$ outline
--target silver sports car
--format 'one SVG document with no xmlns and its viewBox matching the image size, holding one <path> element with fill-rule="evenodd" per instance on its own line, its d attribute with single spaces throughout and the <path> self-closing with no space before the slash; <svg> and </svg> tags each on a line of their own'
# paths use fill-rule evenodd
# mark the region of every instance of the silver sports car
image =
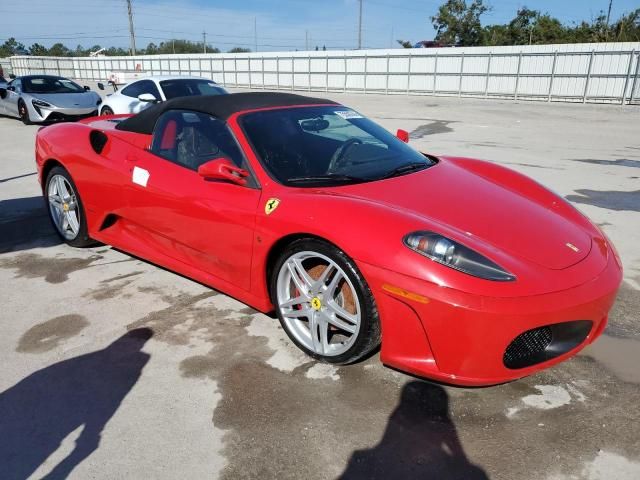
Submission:
<svg viewBox="0 0 640 480">
<path fill-rule="evenodd" d="M 6 84 L 0 83 L 0 115 L 6 115 L 20 118 L 26 124 L 84 118 L 97 114 L 98 107 L 102 101 L 100 96 L 85 86 L 84 88 L 72 81 L 63 77 L 47 75 L 29 75 L 15 78 Z"/>
</svg>

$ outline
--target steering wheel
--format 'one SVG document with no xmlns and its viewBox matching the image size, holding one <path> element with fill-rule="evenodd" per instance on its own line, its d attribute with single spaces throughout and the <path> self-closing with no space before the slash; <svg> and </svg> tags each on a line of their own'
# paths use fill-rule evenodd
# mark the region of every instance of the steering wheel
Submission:
<svg viewBox="0 0 640 480">
<path fill-rule="evenodd" d="M 331 158 L 327 171 L 327 172 L 331 172 L 343 166 L 342 164 L 342 160 L 348 150 L 353 146 L 357 144 L 363 144 L 363 141 L 357 138 L 351 138 L 344 142 L 335 152 Z"/>
</svg>

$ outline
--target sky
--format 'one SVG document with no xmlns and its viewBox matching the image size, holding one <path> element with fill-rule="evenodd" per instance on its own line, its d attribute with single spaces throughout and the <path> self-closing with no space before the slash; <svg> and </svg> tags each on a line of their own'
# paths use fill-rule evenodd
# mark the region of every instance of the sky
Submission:
<svg viewBox="0 0 640 480">
<path fill-rule="evenodd" d="M 226 51 L 237 46 L 255 50 L 256 32 L 258 51 L 302 50 L 309 48 L 347 49 L 357 47 L 359 0 L 275 0 L 269 1 L 247 0 L 132 0 L 137 47 L 144 47 L 150 42 L 158 43 L 174 37 L 201 42 L 205 30 L 208 45 Z M 0 15 L 0 43 L 12 36 L 27 46 L 36 42 L 48 46 L 60 41 L 72 49 L 79 44 L 88 47 L 95 45 L 129 47 L 129 38 L 126 0 L 30 0 L 21 4 L 18 15 Z M 435 33 L 430 19 L 444 0 L 363 0 L 363 48 L 396 48 L 398 39 L 415 41 L 432 39 Z M 608 0 L 487 0 L 492 10 L 483 17 L 483 24 L 507 23 L 522 5 L 553 15 L 568 24 L 595 18 L 599 12 L 608 8 Z M 640 6 L 640 0 L 613 0 L 612 20 Z M 11 0 L 0 0 L 2 4 Z"/>
</svg>

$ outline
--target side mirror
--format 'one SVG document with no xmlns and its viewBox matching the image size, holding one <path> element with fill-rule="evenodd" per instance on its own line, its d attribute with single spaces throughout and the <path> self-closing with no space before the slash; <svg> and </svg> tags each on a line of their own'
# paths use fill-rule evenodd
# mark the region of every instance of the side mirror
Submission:
<svg viewBox="0 0 640 480">
<path fill-rule="evenodd" d="M 157 100 L 155 96 L 149 93 L 145 93 L 141 94 L 137 97 L 139 101 L 144 102 L 153 103 L 157 102 Z"/>
<path fill-rule="evenodd" d="M 406 130 L 398 129 L 396 134 L 397 138 L 401 140 L 402 142 L 407 143 L 409 142 L 409 134 Z"/>
<path fill-rule="evenodd" d="M 219 157 L 206 162 L 199 167 L 197 171 L 200 176 L 208 180 L 225 180 L 240 185 L 246 185 L 246 178 L 249 174 L 249 172 L 238 167 L 229 159 L 225 157 Z"/>
<path fill-rule="evenodd" d="M 0 99 L 5 99 L 7 95 L 7 89 L 3 87 L 0 87 Z"/>
<path fill-rule="evenodd" d="M 9 77 L 11 80 L 15 79 L 16 77 L 16 75 L 14 74 L 10 74 Z"/>
<path fill-rule="evenodd" d="M 89 91 L 91 90 L 89 86 L 85 86 L 83 87 L 85 91 Z"/>
<path fill-rule="evenodd" d="M 104 84 L 100 82 L 98 82 L 97 85 L 100 90 L 105 90 Z"/>
</svg>

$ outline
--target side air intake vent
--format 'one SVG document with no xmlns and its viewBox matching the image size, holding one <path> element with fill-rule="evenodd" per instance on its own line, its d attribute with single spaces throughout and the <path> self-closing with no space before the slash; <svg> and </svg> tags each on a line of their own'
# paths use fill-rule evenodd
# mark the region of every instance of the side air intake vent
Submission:
<svg viewBox="0 0 640 480">
<path fill-rule="evenodd" d="M 505 350 L 503 357 L 503 362 L 506 367 L 512 369 L 524 368 L 552 359 L 572 350 L 584 341 L 592 328 L 592 322 L 587 320 L 579 320 L 543 326 L 523 332 L 514 339 Z"/>
<path fill-rule="evenodd" d="M 91 145 L 93 149 L 97 154 L 101 154 L 108 141 L 108 136 L 103 132 L 96 130 L 91 131 L 89 136 Z"/>
</svg>

